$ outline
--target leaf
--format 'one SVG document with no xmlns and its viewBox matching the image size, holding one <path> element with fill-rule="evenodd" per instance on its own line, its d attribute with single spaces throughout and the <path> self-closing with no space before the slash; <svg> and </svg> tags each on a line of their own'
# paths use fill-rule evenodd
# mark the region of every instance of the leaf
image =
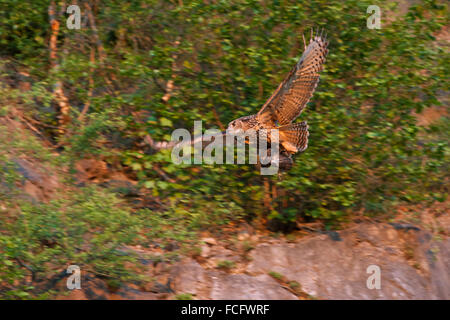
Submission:
<svg viewBox="0 0 450 320">
<path fill-rule="evenodd" d="M 166 118 L 163 117 L 159 119 L 160 122 L 162 126 L 172 127 L 173 125 L 172 126 L 172 121 Z"/>
</svg>

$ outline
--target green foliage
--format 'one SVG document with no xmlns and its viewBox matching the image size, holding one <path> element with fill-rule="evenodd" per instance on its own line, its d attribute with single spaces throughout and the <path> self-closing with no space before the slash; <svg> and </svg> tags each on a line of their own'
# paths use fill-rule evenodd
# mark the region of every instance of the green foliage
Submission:
<svg viewBox="0 0 450 320">
<path fill-rule="evenodd" d="M 222 260 L 217 263 L 217 268 L 226 270 L 230 270 L 235 267 L 235 263 L 232 261 L 226 260 Z"/>
<path fill-rule="evenodd" d="M 261 178 L 252 166 L 177 166 L 171 163 L 170 152 L 144 154 L 137 145 L 147 132 L 155 139 L 170 139 L 171 130 L 179 127 L 192 128 L 194 120 L 202 120 L 208 128 L 227 123 L 237 117 L 256 112 L 273 91 L 302 52 L 302 34 L 308 35 L 312 26 L 325 27 L 330 37 L 330 53 L 317 91 L 302 117 L 310 126 L 310 144 L 306 152 L 296 158 L 296 165 L 281 181 L 273 180 L 285 193 L 289 203 L 287 208 L 276 207 L 269 218 L 289 222 L 302 215 L 339 222 L 351 210 L 362 208 L 369 213 L 379 212 L 389 203 L 400 201 L 418 201 L 440 192 L 435 187 L 442 174 L 447 147 L 446 142 L 422 141 L 417 137 L 424 128 L 418 128 L 414 114 L 438 103 L 437 92 L 445 87 L 448 54 L 434 36 L 447 22 L 447 7 L 436 1 L 421 1 L 411 6 L 405 15 L 397 14 L 395 4 L 389 1 L 377 2 L 383 12 L 382 28 L 371 30 L 366 27 L 368 0 L 299 2 L 295 1 L 220 1 L 208 4 L 198 0 L 185 1 L 181 4 L 150 0 L 143 0 L 124 5 L 115 1 L 107 1 L 94 8 L 99 35 L 105 49 L 107 62 L 89 61 L 89 49 L 96 50 L 91 29 L 68 30 L 62 21 L 60 46 L 64 48 L 60 70 L 49 76 L 41 72 L 42 64 L 35 64 L 36 56 L 21 48 L 43 48 L 36 39 L 46 25 L 45 5 L 29 5 L 30 13 L 21 6 L 11 9 L 7 16 L 16 31 L 5 38 L 11 25 L 0 27 L 10 52 L 16 52 L 30 68 L 36 80 L 28 93 L 43 102 L 39 111 L 33 102 L 30 112 L 44 113 L 42 90 L 58 78 L 64 81 L 74 117 L 78 115 L 83 105 L 90 102 L 89 117 L 85 124 L 73 123 L 66 147 L 69 153 L 87 156 L 104 152 L 115 165 L 118 160 L 135 171 L 136 176 L 157 196 L 166 199 L 169 210 L 186 210 L 197 216 L 199 224 L 225 222 L 242 215 L 257 216 L 264 210 L 261 204 L 264 195 Z M 175 89 L 167 103 L 162 102 L 168 79 L 174 80 Z M 174 179 L 175 183 L 168 182 L 152 169 L 156 165 Z M 34 20 L 39 22 L 39 30 L 31 29 L 34 38 L 25 43 Z M 89 96 L 89 77 L 93 82 L 93 94 Z M 43 120 L 55 125 L 56 114 L 53 119 Z"/>
<path fill-rule="evenodd" d="M 443 146 L 435 148 L 435 143 L 419 145 L 417 135 L 422 129 L 417 127 L 412 111 L 420 112 L 429 106 L 438 104 L 436 93 L 445 86 L 448 55 L 436 42 L 435 35 L 447 21 L 447 8 L 435 1 L 422 1 L 412 6 L 406 15 L 392 14 L 392 21 L 383 21 L 381 30 L 371 30 L 365 27 L 369 1 L 316 1 L 304 3 L 236 0 L 205 5 L 203 1 L 184 1 L 182 5 L 150 0 L 143 0 L 122 6 L 117 1 L 106 1 L 96 9 L 96 23 L 107 54 L 107 64 L 114 67 L 104 70 L 99 61 L 89 61 L 88 53 L 92 31 L 86 27 L 76 31 L 66 29 L 63 23 L 60 31 L 65 40 L 59 44 L 64 47 L 60 70 L 49 77 L 41 73 L 41 64 L 29 65 L 38 81 L 34 83 L 31 95 L 58 78 L 64 79 L 75 116 L 87 100 L 91 104 L 89 125 L 73 127 L 70 138 L 73 151 L 94 154 L 102 147 L 94 143 L 100 136 L 108 141 L 103 148 L 113 143 L 120 148 L 123 159 L 156 194 L 163 197 L 176 197 L 181 193 L 188 198 L 199 196 L 209 203 L 240 208 L 247 213 L 261 211 L 259 203 L 263 194 L 254 168 L 225 166 L 179 167 L 170 163 L 169 153 L 143 155 L 131 145 L 120 145 L 119 140 L 137 140 L 149 131 L 155 139 L 168 139 L 174 127 L 192 127 L 194 120 L 202 119 L 210 127 L 257 111 L 302 52 L 301 33 L 308 33 L 311 26 L 326 27 L 331 41 L 329 57 L 317 91 L 301 120 L 309 121 L 311 134 L 309 149 L 295 160 L 297 164 L 279 184 L 293 200 L 287 213 L 278 213 L 284 219 L 291 220 L 301 213 L 317 218 L 339 219 L 351 208 L 362 205 L 369 213 L 386 201 L 419 200 L 425 196 L 424 192 L 406 186 L 430 187 L 430 174 L 443 165 Z M 6 13 L 0 29 L 9 52 L 20 54 L 26 64 L 35 62 L 36 56 L 22 48 L 43 48 L 39 40 L 47 25 L 46 6 L 40 3 L 16 6 Z M 177 183 L 169 185 L 151 170 L 154 163 L 162 165 L 164 171 L 176 177 Z M 167 104 L 161 101 L 165 84 L 172 76 L 176 87 Z M 383 12 L 395 12 L 395 5 L 387 0 L 378 3 Z M 95 94 L 88 96 L 91 67 L 95 70 L 94 84 Z M 116 79 L 111 87 L 107 78 Z M 303 203 L 300 209 L 294 203 Z M 144 116 L 136 119 L 138 112 Z"/>
<path fill-rule="evenodd" d="M 281 274 L 274 271 L 270 271 L 268 274 L 272 277 L 277 280 L 283 280 L 284 276 Z"/>
<path fill-rule="evenodd" d="M 19 56 L 36 56 L 36 53 L 40 53 L 45 54 L 45 38 L 48 31 L 48 19 L 46 10 L 49 2 L 45 0 L 40 0 L 28 2 L 13 0 L 0 0 L 0 10 L 0 52 L 2 55 L 9 54 L 15 54 Z"/>
<path fill-rule="evenodd" d="M 249 219 L 265 215 L 263 178 L 254 167 L 243 165 L 174 165 L 169 151 L 155 152 L 143 149 L 142 137 L 149 133 L 156 140 L 169 140 L 174 128 L 193 128 L 193 120 L 203 120 L 204 129 L 223 126 L 237 117 L 255 113 L 276 88 L 303 51 L 302 34 L 308 35 L 311 27 L 325 27 L 330 38 L 329 55 L 316 92 L 301 118 L 310 124 L 310 143 L 306 152 L 296 157 L 294 168 L 280 178 L 269 177 L 279 194 L 266 218 L 282 223 L 293 223 L 300 217 L 322 219 L 331 224 L 338 223 L 355 211 L 376 214 L 401 201 L 443 200 L 449 195 L 445 183 L 449 173 L 448 118 L 427 128 L 417 125 L 416 115 L 439 103 L 440 92 L 447 90 L 449 63 L 448 48 L 435 37 L 448 22 L 448 9 L 441 1 L 418 0 L 402 15 L 391 0 L 377 1 L 383 13 L 381 30 L 366 28 L 368 0 L 268 1 L 243 0 L 221 1 L 186 0 L 182 1 L 137 0 L 129 3 L 107 0 L 93 7 L 99 38 L 105 50 L 105 59 L 101 61 L 93 30 L 84 24 L 80 30 L 67 30 L 64 15 L 60 16 L 59 51 L 59 69 L 49 72 L 48 41 L 50 33 L 47 12 L 48 1 L 27 2 L 0 0 L 0 5 L 9 7 L 0 14 L 0 53 L 10 58 L 15 68 L 29 72 L 30 91 L 0 87 L 1 115 L 7 115 L 18 104 L 45 136 L 63 143 L 64 151 L 59 161 L 73 161 L 78 158 L 103 156 L 112 167 L 126 168 L 162 205 L 161 211 L 145 210 L 132 214 L 113 205 L 117 200 L 97 190 L 90 197 L 85 194 L 44 205 L 23 205 L 7 233 L 0 233 L 0 241 L 7 250 L 0 252 L 4 261 L 25 260 L 40 275 L 46 263 L 76 257 L 99 274 L 128 278 L 122 266 L 124 257 L 117 252 L 119 244 L 137 241 L 132 236 L 142 226 L 143 243 L 158 238 L 165 246 L 174 241 L 189 243 L 196 229 L 218 227 L 244 217 Z M 62 82 L 71 107 L 71 122 L 64 137 L 57 137 L 58 111 L 52 92 L 56 80 Z M 23 268 L 1 265 L 0 279 L 25 277 Z M 16 150 L 27 150 L 29 141 L 14 139 L 10 141 Z M 76 245 L 90 247 L 91 251 L 68 249 L 68 234 Z M 166 102 L 162 100 L 169 80 L 174 80 L 174 88 Z M 2 67 L 0 77 L 11 80 L 15 73 Z M 39 250 L 41 241 L 53 241 L 57 245 Z M 90 107 L 83 120 L 77 120 L 87 103 Z M 13 179 L 5 169 L 1 179 Z M 12 238 L 19 232 L 24 234 L 16 242 Z"/>
<path fill-rule="evenodd" d="M 124 251 L 123 245 L 136 243 L 139 239 L 139 233 L 142 223 L 139 219 L 120 207 L 119 201 L 113 196 L 95 188 L 88 188 L 68 199 L 59 199 L 46 204 L 34 204 L 25 201 L 19 202 L 20 212 L 15 211 L 11 202 L 6 213 L 2 214 L 1 221 L 2 228 L 0 236 L 0 257 L 3 262 L 0 272 L 0 281 L 6 281 L 11 288 L 16 287 L 18 281 L 25 281 L 27 276 L 31 275 L 33 281 L 47 280 L 57 273 L 64 272 L 69 265 L 74 264 L 78 265 L 83 272 L 89 272 L 101 277 L 118 281 L 143 280 L 132 271 L 126 268 L 126 263 L 136 263 L 136 257 L 131 253 Z M 39 293 L 32 290 L 33 295 Z"/>
<path fill-rule="evenodd" d="M 290 288 L 294 289 L 295 290 L 300 290 L 301 288 L 300 284 L 296 281 L 290 281 L 288 284 Z"/>
<path fill-rule="evenodd" d="M 182 294 L 177 294 L 175 297 L 176 300 L 194 300 L 193 297 L 193 295 L 189 293 L 180 293 Z"/>
</svg>

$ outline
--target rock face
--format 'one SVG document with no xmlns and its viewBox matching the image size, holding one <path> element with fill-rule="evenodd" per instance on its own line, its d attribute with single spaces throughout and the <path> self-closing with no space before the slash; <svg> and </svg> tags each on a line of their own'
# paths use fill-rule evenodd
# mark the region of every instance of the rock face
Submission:
<svg viewBox="0 0 450 320">
<path fill-rule="evenodd" d="M 206 270 L 199 264 L 194 260 L 188 259 L 178 264 L 172 269 L 171 276 L 174 279 L 173 284 L 175 289 L 177 293 L 188 293 L 192 294 L 196 296 L 203 296 L 206 294 L 208 281 L 207 281 Z"/>
<path fill-rule="evenodd" d="M 210 294 L 210 298 L 214 300 L 265 300 L 275 300 L 279 299 L 284 300 L 295 300 L 297 297 L 282 287 L 273 279 L 267 275 L 261 275 L 254 277 L 242 274 L 233 274 L 229 275 L 221 273 L 221 274 L 212 274 L 212 288 Z"/>
<path fill-rule="evenodd" d="M 18 158 L 14 158 L 13 161 L 16 167 L 17 172 L 23 177 L 22 182 L 22 187 L 24 192 L 34 201 L 44 201 L 50 199 L 53 192 L 59 188 L 58 180 L 56 176 L 52 174 L 52 172 L 35 163 L 33 163 L 25 159 Z"/>
<path fill-rule="evenodd" d="M 256 299 L 272 300 L 281 299 L 288 300 L 297 299 L 297 297 L 282 287 L 273 279 L 267 275 L 251 276 L 243 274 L 230 274 L 220 271 L 204 269 L 200 264 L 193 260 L 189 259 L 178 264 L 172 271 L 172 276 L 174 280 L 174 290 L 178 293 L 188 293 L 192 294 L 198 299 L 229 300 L 251 299 L 258 300 Z"/>
<path fill-rule="evenodd" d="M 337 232 L 339 234 L 317 234 L 308 236 L 291 243 L 284 240 L 272 240 L 260 241 L 249 254 L 249 259 L 221 246 L 221 240 L 207 241 L 209 247 L 207 256 L 198 256 L 198 261 L 187 257 L 172 265 L 161 262 L 155 265 L 150 263 L 146 274 L 156 279 L 157 283 L 146 290 L 131 284 L 126 284 L 114 292 L 110 292 L 106 284 L 95 277 L 85 277 L 83 289 L 63 298 L 76 299 L 175 299 L 177 294 L 191 294 L 194 299 L 215 299 L 225 300 L 252 299 L 283 300 L 316 298 L 321 299 L 450 299 L 450 238 L 432 236 L 428 231 L 404 224 L 360 223 L 349 229 Z M 373 271 L 368 273 L 368 266 L 379 266 L 381 288 L 368 289 L 368 278 L 374 276 Z M 226 259 L 236 263 L 225 272 L 217 268 L 217 262 Z"/>
<path fill-rule="evenodd" d="M 258 244 L 250 254 L 251 259 L 242 274 L 229 274 L 215 270 L 207 269 L 208 263 L 203 266 L 191 259 L 181 262 L 172 269 L 172 277 L 174 281 L 174 290 L 178 293 L 191 293 L 198 299 L 296 299 L 298 297 L 267 275 L 273 271 L 283 276 L 286 282 L 295 281 L 300 284 L 302 292 L 320 299 L 450 299 L 450 239 L 434 241 L 429 233 L 414 226 L 362 223 L 352 229 L 339 232 L 339 238 L 323 234 L 301 239 L 294 243 L 288 243 L 284 241 L 275 241 Z M 381 288 L 368 289 L 368 278 L 373 275 L 373 271 L 368 272 L 368 266 L 379 266 Z"/>
<path fill-rule="evenodd" d="M 273 271 L 281 274 L 290 280 L 297 281 L 305 292 L 316 297 L 326 299 L 450 299 L 450 291 L 449 239 L 434 244 L 427 233 L 422 231 L 404 229 L 397 231 L 393 226 L 382 224 L 361 224 L 354 230 L 341 232 L 342 241 L 334 241 L 325 235 L 315 236 L 294 244 L 280 243 L 258 245 L 250 256 L 254 259 L 248 266 L 247 271 L 253 275 L 264 274 Z M 369 277 L 373 273 L 367 273 L 367 268 L 373 264 L 380 268 L 381 289 L 369 289 L 366 284 Z"/>
</svg>

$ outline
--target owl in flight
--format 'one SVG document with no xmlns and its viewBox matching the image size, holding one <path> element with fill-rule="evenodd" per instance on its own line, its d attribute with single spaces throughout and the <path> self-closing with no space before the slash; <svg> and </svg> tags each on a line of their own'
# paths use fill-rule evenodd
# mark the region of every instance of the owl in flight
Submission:
<svg viewBox="0 0 450 320">
<path fill-rule="evenodd" d="M 328 41 L 322 31 L 315 34 L 311 30 L 311 38 L 309 43 L 305 48 L 304 53 L 272 95 L 265 103 L 257 114 L 241 117 L 230 122 L 228 127 L 227 132 L 234 132 L 252 130 L 257 131 L 271 129 L 278 129 L 279 133 L 280 168 L 292 166 L 292 160 L 291 156 L 296 153 L 305 151 L 308 145 L 308 126 L 306 122 L 292 123 L 301 113 L 312 96 L 319 81 L 319 72 L 322 71 L 326 56 L 328 52 Z"/>
<path fill-rule="evenodd" d="M 322 71 L 326 56 L 328 52 L 328 41 L 322 31 L 314 35 L 312 30 L 309 45 L 305 46 L 304 53 L 272 95 L 265 103 L 257 114 L 241 117 L 230 122 L 227 131 L 222 133 L 221 137 L 225 138 L 227 134 L 250 130 L 259 131 L 273 129 L 278 129 L 279 135 L 279 157 L 278 164 L 281 169 L 288 170 L 292 165 L 292 155 L 306 150 L 308 143 L 308 126 L 306 122 L 292 123 L 301 113 L 312 96 L 319 81 L 319 72 Z M 175 141 L 167 142 L 155 142 L 148 134 L 144 139 L 146 143 L 156 150 L 171 148 L 175 146 L 191 145 L 201 140 L 204 147 L 212 142 L 209 138 L 205 140 L 202 135 L 189 141 L 179 143 Z M 270 158 L 270 149 L 268 149 L 268 157 Z"/>
</svg>

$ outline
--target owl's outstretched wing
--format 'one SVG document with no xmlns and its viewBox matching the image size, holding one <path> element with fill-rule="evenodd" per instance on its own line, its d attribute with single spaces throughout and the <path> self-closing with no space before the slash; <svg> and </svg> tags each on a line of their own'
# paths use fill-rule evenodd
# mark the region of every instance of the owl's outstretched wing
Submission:
<svg viewBox="0 0 450 320">
<path fill-rule="evenodd" d="M 288 75 L 273 94 L 266 102 L 258 113 L 258 119 L 261 124 L 271 124 L 276 123 L 283 125 L 290 123 L 298 117 L 303 110 L 313 94 L 319 81 L 319 72 L 323 69 L 323 65 L 328 51 L 328 42 L 322 31 L 321 34 L 311 35 L 311 39 L 303 54 L 296 65 L 292 69 Z"/>
</svg>

